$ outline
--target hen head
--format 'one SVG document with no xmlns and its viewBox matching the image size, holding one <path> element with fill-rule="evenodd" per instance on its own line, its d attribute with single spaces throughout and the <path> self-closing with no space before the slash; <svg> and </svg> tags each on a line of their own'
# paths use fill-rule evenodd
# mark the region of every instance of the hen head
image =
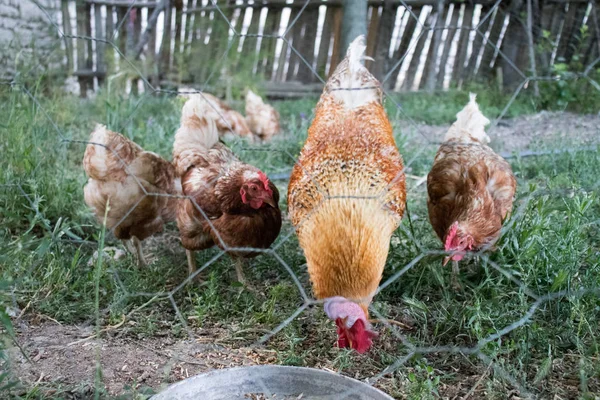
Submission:
<svg viewBox="0 0 600 400">
<path fill-rule="evenodd" d="M 464 230 L 462 226 L 456 220 L 450 227 L 445 239 L 445 251 L 455 253 L 444 258 L 443 265 L 446 265 L 449 260 L 458 261 L 462 260 L 464 258 L 465 252 L 473 250 L 475 242 L 472 236 Z"/>
<path fill-rule="evenodd" d="M 338 339 L 337 343 L 339 348 L 351 348 L 355 350 L 360 354 L 364 353 L 371 347 L 373 338 L 377 337 L 377 333 L 372 331 L 365 312 L 361 306 L 342 297 L 334 297 L 326 300 L 324 305 L 325 311 L 329 318 L 336 322 L 337 328 Z"/>
<path fill-rule="evenodd" d="M 242 202 L 257 210 L 266 205 L 276 208 L 278 207 L 273 195 L 273 191 L 269 185 L 270 183 L 266 175 L 261 171 L 256 172 L 254 171 L 245 171 L 243 175 L 243 182 L 240 189 L 240 193 Z"/>
</svg>

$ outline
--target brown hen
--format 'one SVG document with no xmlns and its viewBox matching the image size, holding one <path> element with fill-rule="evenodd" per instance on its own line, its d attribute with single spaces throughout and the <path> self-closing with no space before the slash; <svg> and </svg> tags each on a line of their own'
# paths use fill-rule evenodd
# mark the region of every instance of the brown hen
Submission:
<svg viewBox="0 0 600 400">
<path fill-rule="evenodd" d="M 364 36 L 359 36 L 350 46 L 345 59 L 340 63 L 327 83 L 316 109 L 315 118 L 308 132 L 308 137 L 291 177 L 288 196 L 289 212 L 307 261 L 308 270 L 316 299 L 323 299 L 327 316 L 336 322 L 338 329 L 338 346 L 353 348 L 362 353 L 369 348 L 374 335 L 368 321 L 368 307 L 379 285 L 388 253 L 391 236 L 400 223 L 405 209 L 405 181 L 402 159 L 395 144 L 391 126 L 383 106 L 381 85 L 362 64 L 365 50 Z"/>
<path fill-rule="evenodd" d="M 263 102 L 262 98 L 250 90 L 246 94 L 246 103 L 245 107 L 246 117 L 250 130 L 257 136 L 264 141 L 268 141 L 272 139 L 272 137 L 280 133 L 280 115 L 273 107 Z"/>
<path fill-rule="evenodd" d="M 453 262 L 453 286 L 460 287 L 457 280 L 458 264 L 467 251 L 478 251 L 492 248 L 499 238 L 503 222 L 512 210 L 513 200 L 516 190 L 516 181 L 510 166 L 505 160 L 486 145 L 490 140 L 483 128 L 490 122 L 480 111 L 475 99 L 476 95 L 470 94 L 470 101 L 462 111 L 457 114 L 457 120 L 447 132 L 443 143 L 439 148 L 427 180 L 429 219 L 436 233 L 444 245 L 446 252 L 454 253 L 444 259 L 444 266 L 451 258 Z"/>
<path fill-rule="evenodd" d="M 191 198 L 181 200 L 177 209 L 177 221 L 183 246 L 187 249 L 189 270 L 192 275 L 196 269 L 193 251 L 206 249 L 216 245 L 237 259 L 236 270 L 239 281 L 245 282 L 242 270 L 243 259 L 260 254 L 250 249 L 266 249 L 275 241 L 281 229 L 281 212 L 278 206 L 279 192 L 273 183 L 257 168 L 242 162 L 219 139 L 217 124 L 208 107 L 210 107 L 200 95 L 192 95 L 183 108 L 180 127 L 176 133 L 173 154 L 177 173 L 181 178 L 183 194 Z"/>
<path fill-rule="evenodd" d="M 173 165 L 152 152 L 145 151 L 138 145 L 121 135 L 111 131 L 99 124 L 91 134 L 84 156 L 83 165 L 89 179 L 84 189 L 84 198 L 87 205 L 92 208 L 99 222 L 103 222 L 107 206 L 106 223 L 107 228 L 112 229 L 116 237 L 124 242 L 125 246 L 137 256 L 139 265 L 145 264 L 140 241 L 162 230 L 165 223 L 175 219 L 177 198 L 164 195 L 176 195 L 180 193 L 180 182 L 176 175 Z"/>
</svg>

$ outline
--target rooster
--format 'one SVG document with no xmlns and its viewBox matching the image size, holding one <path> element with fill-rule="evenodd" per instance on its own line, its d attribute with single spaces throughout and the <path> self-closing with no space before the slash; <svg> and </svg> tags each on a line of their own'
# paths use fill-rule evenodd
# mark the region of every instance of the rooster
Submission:
<svg viewBox="0 0 600 400">
<path fill-rule="evenodd" d="M 453 286 L 460 288 L 457 280 L 458 264 L 467 251 L 478 251 L 492 248 L 500 235 L 503 222 L 511 211 L 516 190 L 516 180 L 508 162 L 486 145 L 491 141 L 483 128 L 490 122 L 480 111 L 475 95 L 471 93 L 469 102 L 464 109 L 457 114 L 457 120 L 449 129 L 435 157 L 433 166 L 427 178 L 428 198 L 427 202 L 430 221 L 436 233 L 444 245 L 445 251 L 453 254 L 444 258 L 443 264 L 446 265 L 449 260 L 453 260 Z"/>
<path fill-rule="evenodd" d="M 282 223 L 281 212 L 278 206 L 279 196 L 278 190 L 262 171 L 239 160 L 228 147 L 219 141 L 219 129 L 207 103 L 200 95 L 193 95 L 188 99 L 183 108 L 180 127 L 176 133 L 173 154 L 177 175 L 181 177 L 183 195 L 190 197 L 180 201 L 177 210 L 177 220 L 183 247 L 187 250 L 189 273 L 193 274 L 196 269 L 194 251 L 206 249 L 216 245 L 226 251 L 236 259 L 236 271 L 238 280 L 244 284 L 243 263 L 244 258 L 255 256 L 259 253 L 248 250 L 237 250 L 233 248 L 268 248 L 278 236 Z"/>
<path fill-rule="evenodd" d="M 245 107 L 246 117 L 250 130 L 257 136 L 264 141 L 268 141 L 280 132 L 280 115 L 273 107 L 263 102 L 262 98 L 250 90 L 246 93 L 246 103 Z"/>
<path fill-rule="evenodd" d="M 172 164 L 151 152 L 145 151 L 138 145 L 121 135 L 111 131 L 102 125 L 98 125 L 91 134 L 84 156 L 83 165 L 89 179 L 84 188 L 84 199 L 87 205 L 92 208 L 99 222 L 103 223 L 107 207 L 106 222 L 107 228 L 112 229 L 115 236 L 123 241 L 127 249 L 136 255 L 139 267 L 146 264 L 141 247 L 141 241 L 154 234 L 162 231 L 164 223 L 175 220 L 177 199 L 168 195 L 178 195 L 182 189 Z"/>
<path fill-rule="evenodd" d="M 337 324 L 338 347 L 350 347 L 361 353 L 369 349 L 376 334 L 370 325 L 368 307 L 379 285 L 388 253 L 391 236 L 400 223 L 404 212 L 406 195 L 403 163 L 392 134 L 392 128 L 383 106 L 381 85 L 362 64 L 366 47 L 363 36 L 359 36 L 351 44 L 344 59 L 327 82 L 316 109 L 314 120 L 308 132 L 308 137 L 290 180 L 288 196 L 289 213 L 305 255 L 315 298 L 323 300 L 326 315 Z"/>
</svg>

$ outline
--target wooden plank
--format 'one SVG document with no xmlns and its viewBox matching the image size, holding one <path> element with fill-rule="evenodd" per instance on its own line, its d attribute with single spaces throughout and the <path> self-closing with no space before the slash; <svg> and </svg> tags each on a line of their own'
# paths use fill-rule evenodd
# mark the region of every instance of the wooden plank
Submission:
<svg viewBox="0 0 600 400">
<path fill-rule="evenodd" d="M 296 49 L 301 54 L 304 59 L 311 67 L 310 67 L 302 60 L 298 56 L 298 70 L 296 78 L 300 82 L 305 83 L 314 82 L 316 77 L 311 68 L 314 64 L 314 54 L 317 30 L 315 26 L 315 22 L 318 21 L 319 15 L 318 8 L 313 10 L 304 10 L 305 15 L 302 40 L 300 41 L 299 45 Z"/>
<path fill-rule="evenodd" d="M 252 11 L 252 15 L 241 50 L 237 55 L 234 70 L 238 71 L 240 67 L 248 74 L 251 74 L 255 66 L 258 62 L 258 57 L 257 46 L 258 38 L 255 36 L 259 33 L 260 25 L 260 20 L 261 8 L 256 8 L 252 9 L 248 7 L 247 11 Z"/>
<path fill-rule="evenodd" d="M 192 42 L 193 30 L 195 25 L 195 21 L 198 15 L 192 14 L 187 14 L 186 17 L 185 31 L 183 40 L 184 52 L 189 57 Z M 188 0 L 187 7 L 190 8 L 195 8 L 197 5 L 197 0 Z"/>
<path fill-rule="evenodd" d="M 339 62 L 340 58 L 341 47 L 342 37 L 341 33 L 343 12 L 342 8 L 336 8 L 334 12 L 333 26 L 332 30 L 334 38 L 333 41 L 333 45 L 332 56 L 331 56 L 329 69 L 327 73 L 328 78 L 334 72 Z"/>
<path fill-rule="evenodd" d="M 395 87 L 398 74 L 406 58 L 406 53 L 410 50 L 409 47 L 414 35 L 417 24 L 423 11 L 423 8 L 412 8 L 412 10 L 405 9 L 405 13 L 409 13 L 405 28 L 401 34 L 401 38 L 398 46 L 394 53 L 391 63 L 391 68 L 395 68 L 396 77 L 390 83 L 391 87 Z M 401 64 L 397 64 L 402 60 Z"/>
<path fill-rule="evenodd" d="M 436 6 L 436 12 L 435 27 L 427 56 L 422 78 L 421 77 L 420 87 L 425 89 L 430 92 L 434 91 L 437 80 L 436 69 L 440 48 L 440 44 L 443 32 L 442 28 L 444 28 L 448 12 L 448 7 L 445 6 L 444 0 L 439 0 Z"/>
<path fill-rule="evenodd" d="M 570 62 L 573 56 L 578 49 L 581 38 L 581 27 L 589 4 L 585 4 L 569 3 L 569 10 L 567 14 L 562 36 L 560 41 L 557 56 L 563 58 L 567 63 Z"/>
<path fill-rule="evenodd" d="M 174 43 L 173 50 L 173 62 L 174 72 L 178 73 L 180 79 L 180 74 L 182 69 L 183 59 L 183 54 L 181 50 L 181 36 L 183 27 L 182 26 L 182 18 L 183 0 L 173 0 L 175 15 Z"/>
<path fill-rule="evenodd" d="M 537 41 L 538 45 L 538 64 L 541 72 L 544 74 L 548 73 L 550 66 L 550 60 L 552 52 L 551 45 L 552 36 L 545 38 L 543 32 L 547 32 L 551 34 L 552 29 L 553 17 L 556 9 L 556 5 L 547 3 L 542 6 L 540 11 L 541 15 L 540 17 L 541 31 Z"/>
<path fill-rule="evenodd" d="M 449 56 L 454 40 L 456 33 L 459 29 L 457 27 L 460 15 L 460 5 L 453 5 L 453 8 L 447 35 L 440 60 L 439 70 L 437 74 L 437 79 L 436 86 L 439 88 L 443 88 L 445 78 L 447 69 L 447 64 Z"/>
<path fill-rule="evenodd" d="M 474 6 L 467 4 L 463 5 L 464 12 L 461 31 L 459 36 L 456 56 L 452 74 L 451 83 L 455 83 L 457 88 L 462 87 L 462 79 L 464 72 L 464 67 L 467 61 L 467 57 L 469 37 L 473 23 Z"/>
<path fill-rule="evenodd" d="M 366 55 L 369 57 L 374 58 L 376 50 L 377 43 L 377 39 L 379 27 L 380 15 L 380 11 L 381 11 L 379 7 L 370 7 L 370 18 L 368 26 L 366 42 Z M 370 70 L 371 70 L 373 63 L 370 59 L 365 62 L 365 66 Z"/>
<path fill-rule="evenodd" d="M 290 18 L 290 23 L 292 23 L 298 14 L 299 17 L 288 34 L 288 39 L 291 39 L 291 44 L 294 49 L 303 56 L 302 51 L 305 45 L 306 38 L 304 34 L 306 29 L 311 25 L 308 15 L 308 11 L 306 10 L 296 10 L 296 12 L 292 11 Z M 290 54 L 288 71 L 286 80 L 289 81 L 294 80 L 302 62 L 298 54 L 292 50 Z"/>
<path fill-rule="evenodd" d="M 490 26 L 490 19 L 492 18 L 487 18 L 484 22 L 479 24 L 479 28 L 478 29 L 481 34 L 477 33 L 476 34 L 472 44 L 472 51 L 466 68 L 463 72 L 462 81 L 467 82 L 471 81 L 476 75 L 477 61 L 480 55 L 483 50 L 484 46 L 487 46 L 486 42 L 484 38 L 488 31 Z M 490 8 L 486 7 L 482 7 L 480 15 L 482 17 L 486 15 L 489 12 Z"/>
<path fill-rule="evenodd" d="M 126 17 L 127 7 L 117 7 L 116 10 L 117 15 L 117 19 L 115 29 L 118 29 L 118 39 L 115 44 L 122 53 L 125 54 L 127 45 L 127 27 L 126 29 L 127 24 Z M 121 64 L 123 61 L 121 59 Z"/>
<path fill-rule="evenodd" d="M 65 50 L 67 62 L 67 69 L 69 73 L 74 70 L 73 49 L 73 44 L 71 23 L 71 19 L 69 11 L 69 0 L 61 0 L 61 10 L 63 30 L 65 37 L 64 36 L 65 46 Z"/>
<path fill-rule="evenodd" d="M 155 89 L 158 86 L 159 80 L 158 76 L 157 59 L 156 49 L 157 31 L 156 25 L 148 34 L 148 41 L 146 47 L 145 55 L 146 61 L 146 68 L 148 72 L 148 80 Z M 152 15 L 155 9 L 153 6 L 148 9 L 148 16 Z"/>
<path fill-rule="evenodd" d="M 172 17 L 172 0 L 168 0 L 168 3 L 165 8 L 164 15 L 164 22 L 163 35 L 160 49 L 159 54 L 159 68 L 158 75 L 161 80 L 169 77 L 170 73 L 170 65 L 171 51 L 170 47 L 172 36 L 172 25 L 171 21 Z"/>
<path fill-rule="evenodd" d="M 372 74 L 380 81 L 383 81 L 384 76 L 386 75 L 390 68 L 390 45 L 394 31 L 394 26 L 396 19 L 398 7 L 394 6 L 391 0 L 386 0 L 383 7 L 377 34 L 376 49 L 374 55 L 375 61 L 371 69 Z M 390 81 L 383 82 L 385 87 L 389 88 Z"/>
<path fill-rule="evenodd" d="M 276 55 L 275 52 L 278 39 L 272 38 L 262 38 L 267 41 L 264 49 L 262 65 L 259 64 L 258 72 L 263 74 L 266 79 L 272 79 L 273 73 L 273 68 Z M 265 27 L 264 34 L 277 36 L 279 32 L 279 28 L 281 23 L 281 19 L 282 13 L 280 9 L 270 9 L 269 7 Z"/>
<path fill-rule="evenodd" d="M 85 8 L 87 7 L 84 3 L 76 2 L 76 8 L 77 36 L 87 36 L 86 28 L 87 26 L 86 21 Z M 82 40 L 76 40 L 77 54 L 77 70 L 81 70 L 86 69 L 87 65 L 86 60 L 86 41 Z M 87 96 L 88 84 L 89 78 L 81 76 L 78 79 L 80 87 L 80 97 L 84 98 Z"/>
<path fill-rule="evenodd" d="M 597 5 L 592 3 L 592 7 L 590 15 L 587 24 L 589 28 L 589 44 L 587 49 L 584 54 L 583 65 L 590 65 L 596 58 L 600 56 L 600 13 Z"/>
<path fill-rule="evenodd" d="M 500 59 L 498 64 L 502 71 L 503 84 L 505 88 L 512 89 L 522 82 L 523 78 L 522 74 L 528 69 L 526 32 L 524 22 L 520 19 L 520 15 L 527 15 L 522 12 L 522 7 L 510 10 L 510 19 L 505 36 L 503 40 L 501 49 L 504 55 Z"/>
<path fill-rule="evenodd" d="M 320 77 L 326 80 L 327 76 L 326 71 L 327 63 L 332 40 L 332 28 L 334 16 L 334 9 L 331 7 L 327 7 L 325 16 L 324 21 L 321 39 L 317 55 L 316 70 Z"/>
<path fill-rule="evenodd" d="M 96 70 L 102 72 L 107 70 L 105 62 L 105 43 L 102 41 L 96 41 Z M 100 5 L 95 5 L 94 8 L 95 34 L 96 39 L 105 39 L 106 37 L 103 31 L 103 24 Z M 101 85 L 103 84 L 103 78 L 98 76 L 98 84 Z"/>
<path fill-rule="evenodd" d="M 486 81 L 491 78 L 495 69 L 491 66 L 497 52 L 496 47 L 497 47 L 504 24 L 506 15 L 502 9 L 498 8 L 496 12 L 495 16 L 491 17 L 492 21 L 490 23 L 491 25 L 489 38 L 483 50 L 481 63 L 477 74 L 479 79 Z"/>
<path fill-rule="evenodd" d="M 420 36 L 417 42 L 407 71 L 405 77 L 402 87 L 403 90 L 407 91 L 411 91 L 416 78 L 416 73 L 420 64 L 421 55 L 424 49 L 424 46 L 430 33 L 429 29 L 433 23 L 435 17 L 435 13 L 431 13 L 427 10 L 423 10 L 426 14 L 427 18 L 425 24 L 425 32 L 420 34 Z"/>
</svg>

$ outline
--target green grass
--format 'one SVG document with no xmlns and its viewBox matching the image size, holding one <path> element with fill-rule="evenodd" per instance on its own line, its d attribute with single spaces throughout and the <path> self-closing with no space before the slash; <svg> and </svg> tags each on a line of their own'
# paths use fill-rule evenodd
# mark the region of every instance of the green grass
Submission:
<svg viewBox="0 0 600 400">
<path fill-rule="evenodd" d="M 32 91 L 40 106 L 20 90 L 1 87 L 0 166 L 0 294 L 6 303 L 11 292 L 21 309 L 28 305 L 27 315 L 45 315 L 65 324 L 82 323 L 99 311 L 102 325 L 119 323 L 125 315 L 132 323 L 120 328 L 121 334 L 134 339 L 162 336 L 185 339 L 188 329 L 219 329 L 222 343 L 233 348 L 250 344 L 279 325 L 303 304 L 298 289 L 282 265 L 271 255 L 258 256 L 247 271 L 248 278 L 265 296 L 258 296 L 234 285 L 232 262 L 225 254 L 212 263 L 204 276 L 204 285 L 187 285 L 172 295 L 183 318 L 177 316 L 165 295 L 186 279 L 185 254 L 177 243 L 175 226 L 145 246 L 155 260 L 147 269 L 137 270 L 132 256 L 94 266 L 87 263 L 102 236 L 101 229 L 83 203 L 82 189 L 86 179 L 80 164 L 85 145 L 72 141 L 84 141 L 97 121 L 130 137 L 145 148 L 169 158 L 174 134 L 179 122 L 180 100 L 167 97 L 146 96 L 131 98 L 101 93 L 93 101 Z M 375 298 L 374 306 L 382 315 L 407 322 L 415 327 L 404 335 L 416 346 L 472 346 L 522 318 L 536 301 L 524 291 L 525 286 L 538 295 L 600 286 L 600 200 L 599 195 L 600 153 L 594 151 L 510 160 L 520 185 L 515 210 L 496 253 L 466 263 L 462 268 L 463 293 L 450 289 L 450 270 L 441 267 L 440 255 L 427 255 Z M 600 297 L 596 294 L 566 295 L 541 304 L 526 324 L 482 346 L 481 352 L 540 397 L 589 398 L 600 395 L 599 338 Z M 326 367 L 360 379 L 374 376 L 409 351 L 386 327 L 377 326 L 381 335 L 372 351 L 365 356 L 334 348 L 335 330 L 319 307 L 310 307 L 266 343 L 281 364 Z M 487 368 L 476 356 L 439 352 L 414 356 L 402 367 L 380 380 L 377 385 L 398 398 L 436 398 L 464 382 L 468 390 Z M 275 103 L 282 116 L 284 134 L 268 145 L 256 148 L 241 141 L 230 144 L 241 157 L 270 174 L 289 171 L 302 146 L 316 98 Z M 428 222 L 423 185 L 409 188 L 408 205 L 412 224 L 406 217 L 393 238 L 384 281 L 423 253 L 441 248 Z M 400 127 L 406 117 L 425 123 L 450 123 L 465 103 L 467 93 L 451 92 L 440 95 L 411 94 L 399 97 L 404 112 L 396 114 L 393 102 L 386 103 L 391 117 Z M 277 254 L 287 263 L 309 295 L 311 290 L 302 254 L 294 235 L 283 241 L 292 228 L 287 222 L 278 241 Z M 504 399 L 512 386 L 492 369 L 480 383 L 490 398 Z M 481 90 L 479 100 L 489 118 L 499 115 L 507 100 Z M 429 171 L 435 146 L 417 155 L 410 173 L 421 176 Z M 508 115 L 513 117 L 538 110 L 526 95 L 513 104 Z M 406 160 L 419 151 L 398 130 L 397 142 Z M 12 389 L 24 398 L 46 398 L 41 388 Z M 492 267 L 497 264 L 523 283 L 522 288 Z M 198 256 L 204 263 L 220 253 L 215 248 Z M 106 236 L 106 246 L 121 246 L 110 234 Z M 286 194 L 286 181 L 277 181 L 280 191 Z"/>
</svg>

